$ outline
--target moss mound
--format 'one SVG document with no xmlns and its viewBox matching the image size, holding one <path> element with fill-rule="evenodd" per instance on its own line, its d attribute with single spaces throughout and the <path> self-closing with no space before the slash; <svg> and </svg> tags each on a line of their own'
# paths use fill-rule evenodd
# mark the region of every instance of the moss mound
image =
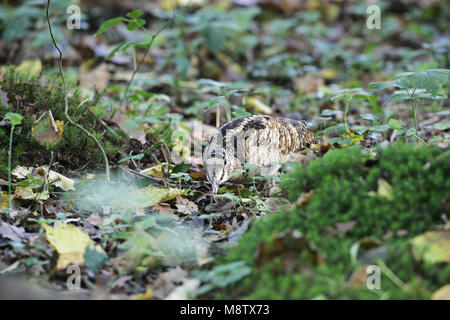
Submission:
<svg viewBox="0 0 450 320">
<path fill-rule="evenodd" d="M 366 159 L 359 148 L 329 151 L 323 158 L 313 161 L 306 168 L 299 167 L 283 177 L 282 187 L 290 200 L 294 202 L 303 194 L 311 195 L 309 199 L 287 211 L 274 214 L 263 218 L 244 234 L 237 247 L 230 249 L 223 263 L 242 260 L 252 268 L 252 273 L 239 283 L 229 287 L 226 292 L 216 293 L 216 297 L 225 298 L 283 299 L 346 298 L 370 299 L 385 298 L 429 298 L 433 291 L 450 281 L 450 264 L 431 265 L 413 260 L 409 242 L 412 237 L 443 224 L 442 214 L 448 214 L 448 196 L 450 192 L 450 153 L 439 148 L 398 144 L 378 152 L 377 160 Z M 365 266 L 377 263 L 382 266 L 380 291 L 367 289 L 366 282 L 358 279 L 358 274 L 365 273 Z M 311 263 L 310 257 L 323 256 L 323 263 Z M 293 231 L 297 231 L 297 238 L 287 235 Z M 303 242 L 298 240 L 300 234 Z"/>
<path fill-rule="evenodd" d="M 8 111 L 24 115 L 22 123 L 15 132 L 13 139 L 13 167 L 19 164 L 24 165 L 39 165 L 48 164 L 50 157 L 50 153 L 36 141 L 32 137 L 31 130 L 34 123 L 46 111 L 51 110 L 54 120 L 64 121 L 62 137 L 59 143 L 51 148 L 57 152 L 57 160 L 61 166 L 61 170 L 69 168 L 79 168 L 89 162 L 93 165 L 103 163 L 101 152 L 92 140 L 84 135 L 79 129 L 70 125 L 65 118 L 64 111 L 64 93 L 62 81 L 56 77 L 46 80 L 41 77 L 34 77 L 17 71 L 14 66 L 3 68 L 4 75 L 0 79 L 0 90 L 7 95 L 9 103 L 4 105 L 0 99 L 0 121 Z M 106 129 L 100 120 L 100 115 L 93 110 L 99 110 L 97 99 L 83 103 L 83 97 L 78 89 L 69 95 L 69 114 L 72 119 L 95 134 L 102 144 L 110 157 L 118 156 L 119 146 L 125 142 L 125 137 L 116 130 L 112 132 Z M 9 125 L 0 126 L 0 176 L 7 176 L 7 170 L 6 166 L 10 127 Z"/>
</svg>

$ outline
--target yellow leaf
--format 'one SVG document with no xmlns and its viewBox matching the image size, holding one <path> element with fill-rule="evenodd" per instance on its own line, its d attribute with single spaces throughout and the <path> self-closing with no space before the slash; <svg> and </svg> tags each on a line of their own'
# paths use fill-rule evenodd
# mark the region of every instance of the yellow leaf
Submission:
<svg viewBox="0 0 450 320">
<path fill-rule="evenodd" d="M 6 193 L 2 193 L 0 192 L 1 197 L 0 198 L 0 209 L 8 209 L 8 194 Z"/>
<path fill-rule="evenodd" d="M 47 239 L 54 248 L 58 252 L 59 256 L 56 268 L 57 270 L 65 269 L 70 264 L 79 264 L 84 263 L 84 254 L 87 246 L 94 247 L 94 242 L 90 239 L 88 235 L 75 226 L 67 224 L 63 224 L 53 228 L 49 225 L 43 224 L 46 234 Z M 103 249 L 99 245 L 95 246 L 97 251 L 104 253 Z"/>
<path fill-rule="evenodd" d="M 450 300 L 450 284 L 447 284 L 439 289 L 435 292 L 433 294 L 431 298 L 433 300 Z"/>
<path fill-rule="evenodd" d="M 174 188 L 162 188 L 146 187 L 144 188 L 138 189 L 131 192 L 130 200 L 135 206 L 143 208 L 153 206 L 160 202 L 164 202 L 169 201 L 175 198 L 180 195 L 187 195 L 188 191 L 186 190 Z"/>
<path fill-rule="evenodd" d="M 153 297 L 153 291 L 150 285 L 147 285 L 146 287 L 146 291 L 143 293 L 133 295 L 132 298 L 134 300 L 148 300 Z"/>
<path fill-rule="evenodd" d="M 21 63 L 20 64 L 16 69 L 17 71 L 25 73 L 29 75 L 30 76 L 37 76 L 41 73 L 42 69 L 42 62 L 38 59 L 34 59 L 36 60 L 26 60 Z"/>
<path fill-rule="evenodd" d="M 167 163 L 161 163 L 159 164 L 154 166 L 150 168 L 145 169 L 139 172 L 142 174 L 144 174 L 152 176 L 156 178 L 163 178 L 163 174 L 162 169 L 166 164 Z M 169 166 L 169 173 L 171 171 Z"/>
<path fill-rule="evenodd" d="M 261 114 L 272 114 L 273 112 L 271 108 L 267 105 L 262 102 L 258 99 L 254 97 L 250 97 L 247 102 L 250 106 L 254 107 L 255 112 Z"/>
<path fill-rule="evenodd" d="M 323 78 L 328 80 L 331 79 L 335 78 L 338 74 L 338 71 L 334 69 L 323 69 L 321 73 Z"/>
<path fill-rule="evenodd" d="M 51 111 L 47 111 L 32 125 L 32 135 L 35 140 L 41 145 L 45 147 L 50 147 L 57 144 L 60 140 L 62 136 L 64 122 L 59 120 L 55 121 Z"/>
<path fill-rule="evenodd" d="M 18 186 L 16 189 L 14 196 L 15 199 L 28 200 L 45 200 L 49 198 L 49 196 L 48 191 L 34 193 L 32 189 L 29 187 L 23 187 Z"/>
<path fill-rule="evenodd" d="M 343 134 L 343 137 L 346 138 L 351 138 L 351 142 L 349 143 L 344 144 L 341 146 L 349 146 L 357 144 L 361 141 L 362 141 L 364 137 L 361 135 L 360 135 L 355 131 L 351 129 L 349 130 Z"/>
<path fill-rule="evenodd" d="M 50 170 L 48 177 L 48 183 L 49 183 L 53 184 L 59 188 L 63 189 L 64 191 L 75 190 L 74 184 L 74 180 L 73 180 L 62 175 L 54 171 Z"/>
<path fill-rule="evenodd" d="M 389 200 L 393 200 L 393 189 L 391 185 L 385 180 L 381 178 L 379 178 L 378 181 L 378 188 L 377 192 L 379 196 L 387 198 Z"/>
<path fill-rule="evenodd" d="M 66 177 L 54 171 L 50 170 L 47 183 L 52 184 L 66 191 L 75 190 L 74 184 L 74 180 Z M 12 175 L 19 179 L 26 179 L 28 174 L 33 174 L 33 173 L 37 174 L 41 177 L 44 178 L 46 174 L 46 169 L 42 166 L 38 168 L 34 169 L 30 167 L 17 166 L 12 172 Z"/>
<path fill-rule="evenodd" d="M 443 262 L 450 263 L 450 230 L 442 230 L 440 231 L 430 231 L 416 237 L 412 239 L 412 252 L 416 259 L 425 261 L 433 264 L 436 263 Z"/>
</svg>

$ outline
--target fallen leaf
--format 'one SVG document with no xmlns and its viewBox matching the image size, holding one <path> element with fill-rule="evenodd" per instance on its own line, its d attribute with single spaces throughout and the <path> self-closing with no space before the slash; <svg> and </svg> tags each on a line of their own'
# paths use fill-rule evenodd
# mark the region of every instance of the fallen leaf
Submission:
<svg viewBox="0 0 450 320">
<path fill-rule="evenodd" d="M 446 284 L 448 285 L 445 285 L 433 293 L 431 299 L 434 300 L 450 300 L 450 284 Z"/>
<path fill-rule="evenodd" d="M 0 209 L 8 209 L 9 205 L 8 204 L 9 197 L 7 193 L 4 193 L 0 192 Z"/>
<path fill-rule="evenodd" d="M 338 74 L 338 71 L 335 69 L 323 69 L 321 72 L 323 78 L 328 80 L 331 79 L 335 78 Z"/>
<path fill-rule="evenodd" d="M 149 285 L 146 286 L 146 290 L 144 293 L 136 294 L 131 297 L 132 300 L 148 300 L 152 298 L 153 296 L 153 290 L 151 286 Z"/>
<path fill-rule="evenodd" d="M 74 180 L 66 177 L 54 171 L 50 170 L 47 183 L 52 184 L 66 191 L 75 190 L 74 184 Z M 46 174 L 46 168 L 42 166 L 35 169 L 31 167 L 18 166 L 12 170 L 12 175 L 19 179 L 26 179 L 29 174 L 37 174 L 41 177 L 44 178 Z"/>
<path fill-rule="evenodd" d="M 183 269 L 178 266 L 169 271 L 162 273 L 160 273 L 154 283 L 153 287 L 153 291 L 156 298 L 161 299 L 165 298 L 168 294 L 174 290 L 176 286 L 175 284 L 180 282 L 187 277 L 188 273 Z"/>
<path fill-rule="evenodd" d="M 179 196 L 177 196 L 176 199 L 176 204 L 175 204 L 178 210 L 178 212 L 188 215 L 191 215 L 199 212 L 198 207 L 195 203 L 186 198 Z"/>
<path fill-rule="evenodd" d="M 314 190 L 312 190 L 306 193 L 302 193 L 298 199 L 296 200 L 295 205 L 296 207 L 300 207 L 306 204 L 314 194 Z"/>
<path fill-rule="evenodd" d="M 102 221 L 101 217 L 97 214 L 93 214 L 89 216 L 86 220 L 91 224 L 94 226 L 99 226 Z"/>
<path fill-rule="evenodd" d="M 5 238 L 9 239 L 16 242 L 21 242 L 22 239 L 25 235 L 25 231 L 23 227 L 18 228 L 18 227 L 9 224 L 5 222 L 0 222 L 0 235 Z"/>
<path fill-rule="evenodd" d="M 248 104 L 254 108 L 256 114 L 272 114 L 273 112 L 273 111 L 270 107 L 259 100 L 259 99 L 255 97 L 251 97 L 247 100 L 247 104 Z"/>
<path fill-rule="evenodd" d="M 16 261 L 12 264 L 5 268 L 0 271 L 0 274 L 5 274 L 3 273 L 11 272 L 18 268 L 21 262 L 21 260 L 18 260 Z"/>
<path fill-rule="evenodd" d="M 367 278 L 367 266 L 365 265 L 358 267 L 352 274 L 349 280 L 346 284 L 348 285 L 359 286 L 366 286 Z"/>
<path fill-rule="evenodd" d="M 159 212 L 163 214 L 168 216 L 172 216 L 176 218 L 178 218 L 178 216 L 174 214 L 176 210 L 172 208 L 171 207 L 169 204 L 165 203 L 159 203 L 152 207 L 153 211 Z"/>
<path fill-rule="evenodd" d="M 140 171 L 141 174 L 144 174 L 152 176 L 156 178 L 162 179 L 164 177 L 163 170 L 163 169 L 166 165 L 166 163 L 161 163 L 159 164 L 154 166 Z M 171 169 L 169 165 L 169 174 L 171 171 Z"/>
<path fill-rule="evenodd" d="M 94 242 L 90 239 L 88 235 L 75 226 L 68 224 L 62 224 L 56 227 L 52 227 L 46 224 L 42 224 L 46 233 L 46 237 L 49 242 L 55 249 L 59 255 L 56 268 L 58 270 L 65 269 L 70 264 L 79 264 L 84 263 L 85 259 L 84 258 L 86 247 L 94 247 L 98 252 L 104 253 L 103 249 L 98 245 L 95 246 Z"/>
<path fill-rule="evenodd" d="M 378 188 L 377 192 L 379 196 L 387 198 L 389 200 L 393 200 L 393 189 L 391 185 L 385 180 L 381 178 L 379 178 L 378 181 Z"/>
<path fill-rule="evenodd" d="M 8 107 L 9 100 L 6 92 L 2 91 L 0 87 L 0 105 L 2 105 L 6 107 L 7 105 Z M 0 78 L 0 83 L 1 81 L 1 80 Z M 1 73 L 0 76 L 1 77 Z"/>
<path fill-rule="evenodd" d="M 358 222 L 354 221 L 347 221 L 349 222 L 337 223 L 336 226 L 337 230 L 339 234 L 344 234 L 349 230 L 353 228 L 356 224 Z"/>
<path fill-rule="evenodd" d="M 95 85 L 98 90 L 104 90 L 108 85 L 111 75 L 105 63 L 102 63 L 97 67 L 89 71 L 85 71 L 86 67 L 83 68 L 83 65 L 80 69 L 80 86 L 82 87 L 89 88 Z"/>
<path fill-rule="evenodd" d="M 33 192 L 33 190 L 29 187 L 23 187 L 17 186 L 15 192 L 14 197 L 15 199 L 28 200 L 46 200 L 49 198 L 49 194 L 47 190 L 43 192 Z"/>
<path fill-rule="evenodd" d="M 433 264 L 436 263 L 443 262 L 450 263 L 450 230 L 442 230 L 440 231 L 430 231 L 416 237 L 411 240 L 412 246 L 412 252 L 416 259 L 425 261 Z"/>
<path fill-rule="evenodd" d="M 190 171 L 189 174 L 193 180 L 197 181 L 202 180 L 206 180 L 206 175 L 204 170 L 199 170 L 201 171 Z"/>
<path fill-rule="evenodd" d="M 169 201 L 175 198 L 180 195 L 187 195 L 188 190 L 179 189 L 175 188 L 164 188 L 147 187 L 138 189 L 131 192 L 129 200 L 129 204 L 142 208 L 153 206 L 160 202 L 164 202 Z"/>
<path fill-rule="evenodd" d="M 187 300 L 192 299 L 196 297 L 196 290 L 198 289 L 200 285 L 200 281 L 197 279 L 184 279 L 182 285 L 175 288 L 165 299 L 166 300 Z"/>
<path fill-rule="evenodd" d="M 52 146 L 56 145 L 61 139 L 63 131 L 64 126 L 64 122 L 59 120 L 54 120 L 51 110 L 44 112 L 40 118 L 36 120 L 32 127 L 32 135 L 35 140 L 41 145 L 45 147 Z"/>
<path fill-rule="evenodd" d="M 310 93 L 317 92 L 319 87 L 324 85 L 324 81 L 320 76 L 308 73 L 308 74 L 302 77 L 294 79 L 294 84 L 296 91 L 302 94 L 306 94 Z"/>
<path fill-rule="evenodd" d="M 291 231 L 287 230 L 276 235 L 275 235 L 271 243 L 261 242 L 258 247 L 256 262 L 257 265 L 265 265 L 268 261 L 272 261 L 276 257 L 280 257 L 285 271 L 288 272 L 292 272 L 297 268 L 300 256 L 304 253 L 306 253 L 307 263 L 310 265 L 319 265 L 323 263 L 323 256 L 318 252 L 313 244 L 309 240 L 296 230 Z"/>
<path fill-rule="evenodd" d="M 127 115 L 126 108 L 122 107 L 119 107 L 114 116 L 111 120 L 115 123 L 131 138 L 138 140 L 142 145 L 146 144 L 145 129 L 146 125 L 143 123 L 139 123 L 131 119 Z"/>
</svg>

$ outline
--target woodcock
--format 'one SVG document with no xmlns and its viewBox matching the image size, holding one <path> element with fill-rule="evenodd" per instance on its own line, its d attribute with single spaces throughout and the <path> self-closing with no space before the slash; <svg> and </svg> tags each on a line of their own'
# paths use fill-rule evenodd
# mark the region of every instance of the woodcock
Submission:
<svg viewBox="0 0 450 320">
<path fill-rule="evenodd" d="M 287 162 L 290 154 L 306 146 L 314 141 L 312 132 L 307 130 L 305 121 L 301 121 L 267 116 L 256 115 L 239 118 L 222 126 L 211 138 L 204 151 L 203 160 L 207 179 L 212 184 L 212 193 L 217 193 L 219 186 L 225 182 L 246 183 L 251 175 L 273 175 L 280 169 L 281 163 Z M 256 165 L 247 171 L 243 171 L 245 163 Z"/>
</svg>

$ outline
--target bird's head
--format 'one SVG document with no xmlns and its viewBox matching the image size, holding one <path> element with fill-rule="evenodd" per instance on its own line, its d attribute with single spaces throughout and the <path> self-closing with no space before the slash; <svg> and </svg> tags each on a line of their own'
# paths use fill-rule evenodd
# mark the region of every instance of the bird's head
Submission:
<svg viewBox="0 0 450 320">
<path fill-rule="evenodd" d="M 313 133 L 307 129 L 307 126 L 305 121 L 301 120 L 294 120 L 288 119 L 288 122 L 294 127 L 297 132 L 298 137 L 300 142 L 300 148 L 305 148 L 303 147 L 308 146 L 311 144 L 315 142 Z"/>
<path fill-rule="evenodd" d="M 218 192 L 219 185 L 228 180 L 229 175 L 226 169 L 226 161 L 224 155 L 224 151 L 223 153 L 216 149 L 214 153 L 207 155 L 205 159 L 205 171 L 207 179 L 211 182 L 212 187 L 212 191 L 214 194 Z"/>
</svg>

